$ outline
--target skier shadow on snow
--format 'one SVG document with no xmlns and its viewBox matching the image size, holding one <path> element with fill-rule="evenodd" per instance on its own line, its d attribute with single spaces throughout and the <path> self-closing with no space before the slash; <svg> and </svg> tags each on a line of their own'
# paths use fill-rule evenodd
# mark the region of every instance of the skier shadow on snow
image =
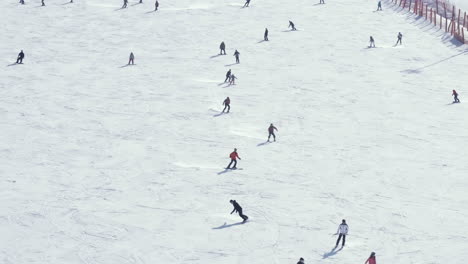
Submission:
<svg viewBox="0 0 468 264">
<path fill-rule="evenodd" d="M 323 258 L 324 259 L 325 259 L 332 256 L 337 254 L 337 253 L 343 249 L 343 247 L 342 247 L 337 250 L 335 249 L 338 247 L 334 247 L 330 252 L 326 253 L 324 253 Z"/>
<path fill-rule="evenodd" d="M 157 12 L 154 10 L 152 11 L 145 12 L 145 14 L 149 14 Z"/>
<path fill-rule="evenodd" d="M 226 222 L 224 224 L 218 227 L 215 227 L 211 229 L 216 230 L 228 228 L 235 226 L 245 224 L 242 222 L 240 222 L 227 225 Z"/>
<path fill-rule="evenodd" d="M 220 113 L 213 115 L 213 117 L 218 117 L 224 115 L 224 112 L 220 112 Z"/>
<path fill-rule="evenodd" d="M 458 56 L 465 54 L 468 54 L 468 50 L 466 50 L 459 53 L 446 58 L 438 61 L 434 63 L 428 65 L 415 69 L 408 69 L 400 71 L 403 73 L 407 73 L 414 74 L 421 73 L 423 69 L 425 69 L 441 63 L 451 59 Z"/>
<path fill-rule="evenodd" d="M 123 68 L 133 66 L 137 64 L 126 64 L 121 66 L 118 68 Z"/>
<path fill-rule="evenodd" d="M 230 169 L 224 169 L 224 170 L 217 173 L 219 175 L 224 174 L 230 171 Z"/>
<path fill-rule="evenodd" d="M 14 66 L 18 64 L 19 63 L 14 63 L 7 65 L 7 67 Z"/>
<path fill-rule="evenodd" d="M 271 142 L 266 141 L 258 144 L 256 145 L 258 146 L 263 146 Z"/>
<path fill-rule="evenodd" d="M 261 40 L 256 43 L 258 43 L 267 42 L 265 40 Z"/>
<path fill-rule="evenodd" d="M 233 64 L 229 64 L 223 65 L 227 67 L 229 66 L 232 66 L 237 64 L 239 63 L 231 63 Z"/>
<path fill-rule="evenodd" d="M 222 56 L 222 54 L 218 54 L 216 55 L 210 56 L 210 59 L 215 58 L 221 56 Z"/>
</svg>

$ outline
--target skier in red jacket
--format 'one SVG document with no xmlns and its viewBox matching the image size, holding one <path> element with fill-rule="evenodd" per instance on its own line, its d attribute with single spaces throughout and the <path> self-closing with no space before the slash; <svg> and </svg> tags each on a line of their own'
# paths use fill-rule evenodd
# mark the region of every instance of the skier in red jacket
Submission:
<svg viewBox="0 0 468 264">
<path fill-rule="evenodd" d="M 460 100 L 458 98 L 458 92 L 457 94 L 456 90 L 453 90 L 452 96 L 454 96 L 454 102 L 452 103 L 460 103 Z"/>
<path fill-rule="evenodd" d="M 372 252 L 370 256 L 365 263 L 366 264 L 376 264 L 375 252 Z"/>
<path fill-rule="evenodd" d="M 274 133 L 275 130 L 278 131 L 276 127 L 272 124 L 270 124 L 270 127 L 268 129 L 269 134 L 268 138 L 268 142 L 270 142 L 270 137 L 273 136 L 274 141 L 276 141 L 276 137 Z"/>
<path fill-rule="evenodd" d="M 236 169 L 237 161 L 237 157 L 240 161 L 241 159 L 238 154 L 237 151 L 236 147 L 232 153 L 231 153 L 229 157 L 231 158 L 231 162 L 229 164 L 226 169 L 231 169 L 231 166 L 234 162 L 234 167 L 233 165 L 232 169 Z"/>
</svg>

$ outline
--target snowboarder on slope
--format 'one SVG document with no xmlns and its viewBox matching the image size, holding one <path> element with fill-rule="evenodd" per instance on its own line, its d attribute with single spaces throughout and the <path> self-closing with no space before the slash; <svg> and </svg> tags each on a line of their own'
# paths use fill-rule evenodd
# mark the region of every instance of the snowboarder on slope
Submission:
<svg viewBox="0 0 468 264">
<path fill-rule="evenodd" d="M 222 112 L 224 113 L 227 108 L 227 113 L 229 113 L 230 109 L 230 98 L 228 97 L 223 101 L 223 105 L 225 106 Z"/>
<path fill-rule="evenodd" d="M 377 11 L 382 11 L 382 5 L 380 0 L 378 3 L 378 7 Z"/>
<path fill-rule="evenodd" d="M 365 264 L 376 264 L 376 261 L 375 252 L 371 252 L 371 253 L 370 257 L 366 260 Z"/>
<path fill-rule="evenodd" d="M 341 224 L 339 226 L 337 231 L 337 235 L 339 235 L 339 236 L 336 243 L 336 247 L 337 247 L 341 239 L 342 238 L 343 238 L 342 245 L 343 248 L 345 246 L 345 242 L 346 236 L 348 232 L 348 225 L 346 223 L 345 219 L 343 219 Z"/>
<path fill-rule="evenodd" d="M 454 91 L 453 89 L 452 96 L 454 96 L 454 102 L 452 103 L 460 103 L 460 100 L 458 98 L 458 94 L 455 89 Z"/>
<path fill-rule="evenodd" d="M 129 58 L 128 66 L 129 65 L 131 64 L 134 65 L 134 57 L 135 59 L 133 52 L 131 52 Z"/>
<path fill-rule="evenodd" d="M 278 131 L 276 127 L 272 124 L 271 123 L 268 129 L 269 134 L 268 138 L 268 142 L 270 142 L 270 138 L 272 135 L 274 140 L 276 143 L 276 137 L 274 133 L 275 130 Z"/>
<path fill-rule="evenodd" d="M 18 64 L 22 64 L 22 62 L 24 58 L 25 54 L 24 56 L 24 53 L 22 49 L 18 55 L 16 63 Z"/>
<path fill-rule="evenodd" d="M 246 8 L 244 7 L 249 7 L 250 1 L 251 0 L 246 0 L 246 1 L 243 7 Z"/>
<path fill-rule="evenodd" d="M 370 48 L 374 47 L 375 49 L 375 42 L 373 37 L 371 35 L 370 38 L 370 43 L 369 48 Z"/>
<path fill-rule="evenodd" d="M 226 74 L 226 78 L 224 82 L 225 83 L 229 80 L 230 80 L 231 73 L 231 69 L 229 69 Z"/>
<path fill-rule="evenodd" d="M 231 169 L 230 165 L 231 166 L 234 162 L 234 167 L 233 165 L 232 169 L 236 169 L 237 161 L 237 157 L 240 161 L 241 159 L 238 155 L 236 147 L 234 150 L 229 156 L 231 160 L 231 161 L 227 167 L 226 169 Z"/>
<path fill-rule="evenodd" d="M 122 9 L 125 8 L 127 8 L 128 0 L 124 0 L 123 3 Z"/>
<path fill-rule="evenodd" d="M 238 212 L 240 217 L 243 219 L 243 222 L 246 222 L 248 218 L 248 216 L 244 215 L 242 211 L 243 211 L 242 207 L 234 200 L 230 200 L 230 202 L 234 207 L 233 211 L 230 213 L 233 214 L 234 212 Z"/>
<path fill-rule="evenodd" d="M 235 79 L 237 79 L 237 77 L 233 74 L 231 74 L 230 77 L 229 81 L 229 85 L 235 85 Z"/>
<path fill-rule="evenodd" d="M 293 22 L 289 20 L 289 24 L 288 29 L 290 26 L 292 31 L 296 31 L 297 29 L 296 30 L 295 26 Z"/>
<path fill-rule="evenodd" d="M 269 29 L 265 28 L 264 37 L 264 41 L 268 41 L 268 30 Z"/>
<path fill-rule="evenodd" d="M 159 2 L 156 0 L 155 3 L 155 10 L 153 11 L 157 11 L 159 6 Z"/>
<path fill-rule="evenodd" d="M 304 264 L 304 259 L 301 257 L 299 261 L 298 260 L 297 264 Z"/>
<path fill-rule="evenodd" d="M 222 55 L 222 54 L 226 55 L 225 47 L 225 43 L 223 42 L 221 42 L 219 49 L 220 47 L 220 53 L 218 54 Z"/>
<path fill-rule="evenodd" d="M 399 44 L 402 45 L 402 36 L 401 32 L 399 32 L 397 37 L 398 39 L 397 40 L 397 44 L 396 42 L 395 46 Z"/>
<path fill-rule="evenodd" d="M 239 57 L 240 53 L 236 50 L 235 49 L 235 53 L 232 55 L 235 56 L 236 60 L 237 65 L 239 63 L 240 63 Z"/>
</svg>

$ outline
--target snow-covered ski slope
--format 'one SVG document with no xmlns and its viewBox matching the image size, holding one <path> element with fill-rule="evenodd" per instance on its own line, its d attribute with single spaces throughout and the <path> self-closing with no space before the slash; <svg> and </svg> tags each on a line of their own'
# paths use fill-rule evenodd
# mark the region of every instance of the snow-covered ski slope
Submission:
<svg viewBox="0 0 468 264">
<path fill-rule="evenodd" d="M 441 33 L 406 13 L 394 11 L 385 3 L 383 12 L 375 12 L 376 0 L 328 0 L 324 6 L 305 0 L 283 2 L 252 0 L 250 8 L 240 9 L 244 1 L 200 0 L 160 1 L 160 12 L 151 12 L 154 2 L 131 0 L 128 9 L 120 11 L 121 1 L 85 0 L 66 5 L 67 0 L 46 0 L 46 7 L 39 7 L 40 1 L 26 0 L 24 7 L 12 0 L 0 5 L 0 67 L 0 201 L 0 262 L 6 264 L 43 263 L 56 264 L 118 264 L 193 263 L 197 264 L 294 263 L 303 256 L 307 263 L 363 263 L 372 251 L 376 251 L 378 264 L 466 263 L 468 239 L 468 122 L 466 117 L 468 101 L 468 48 L 444 39 Z M 344 250 L 329 253 L 337 239 L 333 234 L 344 217 L 351 228 Z M 241 158 L 238 171 L 224 171 L 230 152 L 236 147 Z M 241 226 L 228 200 L 237 200 L 251 220 Z M 277 143 L 265 144 L 269 123 L 278 127 Z M 238 77 L 236 86 L 220 85 L 228 68 Z M 231 113 L 219 116 L 225 96 L 231 97 Z M 21 48 L 27 54 L 23 65 L 10 65 Z M 228 56 L 216 56 L 221 40 L 226 42 Z M 452 104 L 451 89 L 457 89 L 462 104 Z M 135 66 L 125 67 L 131 50 L 136 55 Z M 393 47 L 398 31 L 403 33 L 403 46 Z M 240 51 L 240 65 L 232 65 L 234 48 Z M 269 42 L 261 42 L 265 26 L 270 30 Z M 287 31 L 288 20 L 295 22 L 298 32 Z M 371 34 L 378 48 L 366 49 Z"/>
</svg>

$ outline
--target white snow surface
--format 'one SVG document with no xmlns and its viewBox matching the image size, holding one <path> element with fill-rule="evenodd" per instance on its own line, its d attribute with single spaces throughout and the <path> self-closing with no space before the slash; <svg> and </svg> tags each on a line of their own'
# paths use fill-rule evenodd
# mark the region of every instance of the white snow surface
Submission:
<svg viewBox="0 0 468 264">
<path fill-rule="evenodd" d="M 309 263 L 364 263 L 370 252 L 376 251 L 378 264 L 466 263 L 468 239 L 468 127 L 467 114 L 468 49 L 419 20 L 384 4 L 384 12 L 375 12 L 376 2 L 366 0 L 327 0 L 326 5 L 316 5 L 314 1 L 252 1 L 250 7 L 242 9 L 243 0 L 160 1 L 160 12 L 151 12 L 154 2 L 131 0 L 128 9 L 120 10 L 121 1 L 85 0 L 66 5 L 67 0 L 46 0 L 46 8 L 37 0 L 26 0 L 24 7 L 13 0 L 0 6 L 0 56 L 3 67 L 0 73 L 0 200 L 0 262 L 6 264 L 39 263 L 59 264 L 252 263 L 296 263 L 301 256 Z M 347 219 L 350 231 L 345 248 L 331 253 L 341 219 Z M 231 214 L 230 198 L 238 201 L 251 220 L 241 226 L 239 216 Z M 224 171 L 230 152 L 236 147 L 241 158 L 238 171 Z M 278 127 L 277 142 L 265 144 L 269 123 Z M 229 67 L 238 78 L 236 86 L 221 84 Z M 225 96 L 231 97 L 231 113 L 218 116 Z M 23 65 L 10 65 L 21 48 L 26 55 Z M 226 41 L 228 56 L 217 56 L 220 41 Z M 462 104 L 452 104 L 451 90 L 457 88 Z M 125 67 L 130 51 L 134 51 L 136 65 Z M 393 47 L 397 33 L 403 32 L 403 46 Z M 377 49 L 366 49 L 370 34 L 375 38 Z M 270 42 L 261 42 L 265 26 L 270 30 Z M 240 51 L 241 64 L 234 64 L 233 49 Z M 288 20 L 294 21 L 299 31 L 287 31 Z"/>
<path fill-rule="evenodd" d="M 450 0 L 450 3 L 454 5 L 458 8 L 464 11 L 464 12 L 468 12 L 468 1 L 466 0 Z"/>
</svg>

